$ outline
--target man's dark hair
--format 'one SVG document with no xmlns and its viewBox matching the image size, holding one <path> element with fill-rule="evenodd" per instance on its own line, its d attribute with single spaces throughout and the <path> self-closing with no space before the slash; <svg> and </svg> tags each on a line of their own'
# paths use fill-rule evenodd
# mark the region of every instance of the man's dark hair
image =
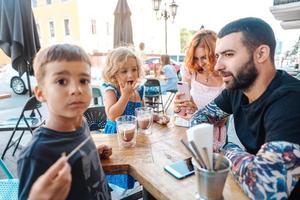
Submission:
<svg viewBox="0 0 300 200">
<path fill-rule="evenodd" d="M 276 43 L 275 36 L 273 31 L 270 25 L 261 19 L 257 18 L 247 17 L 249 18 L 244 18 L 233 21 L 223 27 L 218 34 L 218 38 L 221 38 L 229 34 L 237 32 L 241 32 L 243 35 L 243 44 L 253 53 L 255 49 L 259 46 L 264 44 L 265 45 L 269 46 L 270 50 L 270 57 L 273 64 L 274 64 L 274 58 Z"/>
</svg>

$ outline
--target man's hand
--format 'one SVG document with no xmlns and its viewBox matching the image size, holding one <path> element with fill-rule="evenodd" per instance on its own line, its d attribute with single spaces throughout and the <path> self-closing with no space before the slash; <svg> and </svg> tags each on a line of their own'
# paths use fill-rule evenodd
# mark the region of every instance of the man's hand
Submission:
<svg viewBox="0 0 300 200">
<path fill-rule="evenodd" d="M 30 191 L 29 198 L 27 199 L 32 200 L 65 200 L 69 192 L 71 185 L 72 178 L 71 173 L 71 168 L 67 161 L 67 160 L 66 156 L 63 156 L 55 162 L 47 171 L 36 180 L 32 187 Z"/>
<path fill-rule="evenodd" d="M 103 144 L 104 145 L 99 145 L 97 148 L 99 155 L 100 159 L 108 159 L 112 154 L 112 148 L 108 146 Z"/>
</svg>

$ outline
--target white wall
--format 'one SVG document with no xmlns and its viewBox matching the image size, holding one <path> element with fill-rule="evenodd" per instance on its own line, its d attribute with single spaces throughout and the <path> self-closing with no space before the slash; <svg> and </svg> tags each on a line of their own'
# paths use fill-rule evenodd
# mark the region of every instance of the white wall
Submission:
<svg viewBox="0 0 300 200">
<path fill-rule="evenodd" d="M 101 52 L 106 52 L 113 47 L 114 11 L 117 4 L 117 0 L 78 0 L 80 11 L 79 9 L 79 14 L 81 38 L 80 38 L 82 45 L 89 53 L 96 49 Z M 127 0 L 129 6 L 132 13 L 131 17 L 133 30 L 133 36 L 134 44 L 137 49 L 140 42 L 144 42 L 146 46 L 145 51 L 148 53 L 164 53 L 165 49 L 164 37 L 164 19 L 158 20 L 156 18 L 155 13 L 152 9 L 152 0 Z M 180 53 L 180 37 L 179 30 L 175 17 L 175 22 L 173 25 L 169 19 L 168 22 L 168 53 Z M 91 19 L 97 19 L 97 35 L 91 35 Z M 107 27 L 109 32 L 107 34 Z"/>
</svg>

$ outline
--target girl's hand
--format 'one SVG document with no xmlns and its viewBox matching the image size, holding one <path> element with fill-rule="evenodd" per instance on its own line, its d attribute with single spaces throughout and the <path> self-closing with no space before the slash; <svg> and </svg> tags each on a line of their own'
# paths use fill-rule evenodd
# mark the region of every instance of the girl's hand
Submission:
<svg viewBox="0 0 300 200">
<path fill-rule="evenodd" d="M 99 145 L 97 148 L 100 158 L 101 159 L 108 159 L 112 154 L 112 148 L 108 146 L 103 144 L 104 145 Z"/>
<path fill-rule="evenodd" d="M 124 96 L 130 97 L 131 96 L 135 93 L 135 91 L 137 88 L 138 87 L 137 80 L 131 83 L 129 82 L 122 83 L 119 83 L 120 87 L 121 95 Z"/>
</svg>

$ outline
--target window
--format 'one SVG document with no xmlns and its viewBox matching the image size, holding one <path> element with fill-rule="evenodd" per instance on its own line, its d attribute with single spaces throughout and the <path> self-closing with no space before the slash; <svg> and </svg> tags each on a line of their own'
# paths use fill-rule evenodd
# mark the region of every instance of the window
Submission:
<svg viewBox="0 0 300 200">
<path fill-rule="evenodd" d="M 33 7 L 37 7 L 37 0 L 31 0 L 32 6 Z"/>
<path fill-rule="evenodd" d="M 46 4 L 48 5 L 52 4 L 52 0 L 46 0 Z"/>
<path fill-rule="evenodd" d="M 91 20 L 91 29 L 92 35 L 95 35 L 96 33 L 96 20 Z"/>
<path fill-rule="evenodd" d="M 65 19 L 64 22 L 65 35 L 67 36 L 70 35 L 70 26 L 69 19 Z"/>
<path fill-rule="evenodd" d="M 49 23 L 50 37 L 53 37 L 51 38 L 55 37 L 54 23 L 55 22 L 51 21 Z"/>
</svg>

